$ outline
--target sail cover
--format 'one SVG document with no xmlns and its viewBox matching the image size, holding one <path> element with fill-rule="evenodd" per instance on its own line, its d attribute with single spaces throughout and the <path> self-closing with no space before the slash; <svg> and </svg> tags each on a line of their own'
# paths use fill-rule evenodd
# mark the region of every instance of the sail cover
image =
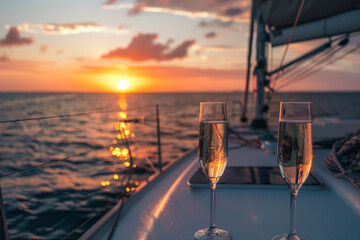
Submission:
<svg viewBox="0 0 360 240">
<path fill-rule="evenodd" d="M 281 28 L 288 27 L 293 25 L 301 3 L 301 0 L 258 0 L 258 2 L 265 24 L 271 27 L 273 30 Z M 341 13 L 350 11 L 355 9 L 360 8 L 360 0 L 305 0 L 298 24 L 309 22 L 335 15 Z"/>
</svg>

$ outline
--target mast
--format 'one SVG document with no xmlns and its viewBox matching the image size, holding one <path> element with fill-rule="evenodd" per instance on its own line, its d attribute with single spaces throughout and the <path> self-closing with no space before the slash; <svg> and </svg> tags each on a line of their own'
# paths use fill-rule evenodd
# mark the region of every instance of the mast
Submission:
<svg viewBox="0 0 360 240">
<path fill-rule="evenodd" d="M 269 82 L 268 77 L 276 73 L 282 72 L 297 63 L 302 62 L 332 47 L 331 41 L 331 37 L 338 35 L 345 34 L 344 41 L 350 33 L 360 31 L 360 0 L 306 0 L 305 4 L 299 6 L 298 1 L 278 0 L 253 0 L 251 21 L 256 21 L 254 15 L 256 14 L 257 29 L 256 48 L 256 61 L 255 74 L 257 79 L 255 96 L 256 108 L 255 110 L 256 114 L 250 126 L 256 129 L 262 129 L 267 128 L 267 123 L 265 119 L 265 113 L 267 110 L 265 103 L 265 87 L 269 87 Z M 265 53 L 266 43 L 270 42 L 273 47 L 292 43 L 321 38 L 329 37 L 329 42 L 322 45 L 287 63 L 283 64 L 277 69 L 267 72 L 267 57 Z M 244 107 L 241 121 L 246 123 L 246 113 L 250 65 L 252 32 L 253 22 L 250 26 L 247 79 L 245 91 L 245 96 Z M 345 41 L 338 44 L 340 46 L 346 46 Z M 253 10 L 256 5 L 256 11 Z M 269 33 L 266 30 L 266 25 Z"/>
<path fill-rule="evenodd" d="M 250 74 L 251 66 L 252 46 L 253 38 L 254 24 L 254 20 L 256 8 L 256 0 L 252 0 L 251 17 L 249 33 L 249 41 L 248 48 L 249 46 L 248 52 L 247 65 L 246 82 L 244 98 L 244 104 L 242 116 L 240 120 L 241 120 L 241 123 L 246 124 L 247 120 L 246 113 L 247 115 L 247 108 L 248 96 L 249 88 Z"/>
<path fill-rule="evenodd" d="M 267 35 L 261 12 L 257 10 L 257 35 L 256 44 L 257 54 L 256 58 L 257 60 L 257 64 L 255 69 L 255 73 L 257 77 L 257 87 L 255 95 L 256 100 L 256 115 L 251 124 L 251 127 L 257 129 L 262 129 L 267 128 L 267 124 L 264 115 L 264 110 L 263 112 L 265 101 L 265 91 L 264 89 L 266 80 L 267 66 L 267 61 L 265 55 L 265 46 Z"/>
</svg>

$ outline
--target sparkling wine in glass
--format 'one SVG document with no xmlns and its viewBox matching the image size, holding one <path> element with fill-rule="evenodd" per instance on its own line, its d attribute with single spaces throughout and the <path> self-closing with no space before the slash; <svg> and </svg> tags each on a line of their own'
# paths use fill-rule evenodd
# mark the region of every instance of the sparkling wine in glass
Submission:
<svg viewBox="0 0 360 240">
<path fill-rule="evenodd" d="M 216 228 L 215 223 L 215 191 L 217 182 L 222 175 L 227 165 L 228 153 L 227 123 L 226 110 L 226 103 L 222 102 L 202 102 L 200 105 L 200 115 L 199 120 L 200 124 L 199 133 L 199 157 L 200 165 L 205 175 L 208 177 L 211 188 L 210 203 L 210 224 L 209 228 L 199 230 L 194 234 L 194 238 L 198 240 L 230 240 L 230 234 L 224 230 Z"/>
<path fill-rule="evenodd" d="M 311 169 L 313 156 L 312 137 L 312 126 L 310 106 L 310 102 L 281 102 L 280 106 L 278 138 L 277 157 L 278 164 L 282 175 L 289 187 L 291 199 L 290 212 L 290 229 L 289 234 L 278 235 L 272 238 L 272 240 L 303 240 L 307 238 L 296 235 L 295 228 L 296 202 L 296 198 L 299 190 L 309 175 Z"/>
</svg>

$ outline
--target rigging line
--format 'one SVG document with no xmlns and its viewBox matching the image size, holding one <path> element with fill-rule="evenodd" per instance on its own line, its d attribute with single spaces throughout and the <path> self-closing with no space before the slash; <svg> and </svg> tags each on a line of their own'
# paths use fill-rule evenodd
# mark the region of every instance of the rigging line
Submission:
<svg viewBox="0 0 360 240">
<path fill-rule="evenodd" d="M 318 54 L 312 56 L 307 59 L 304 60 L 296 63 L 292 66 L 291 66 L 286 70 L 279 75 L 277 75 L 276 79 L 281 79 L 285 77 L 283 76 L 286 76 L 291 73 L 294 74 L 296 74 L 300 72 L 309 67 L 312 63 L 316 62 L 321 58 L 330 52 L 333 51 L 332 47 L 329 48 Z M 301 68 L 300 69 L 301 65 L 305 65 Z M 298 67 L 299 69 L 297 69 Z M 293 72 L 294 71 L 296 72 Z"/>
<path fill-rule="evenodd" d="M 123 189 L 126 189 L 126 186 L 125 179 L 127 175 L 124 173 L 122 179 L 118 182 L 120 182 L 120 186 L 125 188 Z"/>
<path fill-rule="evenodd" d="M 163 129 L 173 131 L 180 131 L 184 129 L 179 128 L 163 127 L 162 125 L 161 129 Z M 156 128 L 156 127 L 155 125 L 144 122 L 143 124 L 150 127 Z M 192 129 L 194 128 L 187 127 L 183 127 L 186 129 Z"/>
<path fill-rule="evenodd" d="M 323 54 L 316 56 L 316 58 L 315 58 L 309 62 L 308 61 L 305 67 L 299 69 L 293 73 L 292 72 L 292 77 L 288 78 L 283 84 L 293 81 L 293 80 L 298 78 L 305 73 L 305 74 L 310 71 L 313 71 L 314 67 L 316 69 L 321 64 L 330 58 L 335 54 L 342 49 L 343 46 L 341 46 L 337 45 L 335 48 L 326 50 Z"/>
<path fill-rule="evenodd" d="M 158 172 L 158 171 L 153 164 L 146 154 L 145 152 L 144 154 L 145 160 L 147 161 L 152 169 L 155 173 Z M 134 141 L 135 145 L 140 149 L 141 149 L 139 145 L 136 141 L 135 139 Z"/>
<path fill-rule="evenodd" d="M 313 58 L 311 61 L 307 62 L 303 68 L 298 69 L 294 72 L 292 73 L 292 77 L 289 78 L 285 80 L 285 83 L 290 82 L 294 79 L 298 78 L 300 76 L 304 73 L 309 72 L 307 71 L 312 71 L 313 66 L 315 66 L 323 62 L 327 59 L 332 56 L 338 51 L 342 48 L 337 47 L 339 48 L 335 49 L 329 49 L 325 52 L 324 53 Z M 285 76 L 289 74 L 289 72 L 288 72 L 281 75 L 280 79 L 284 78 L 284 74 Z"/>
<path fill-rule="evenodd" d="M 332 51 L 333 51 L 333 48 L 331 47 L 316 55 L 314 55 L 302 61 L 296 63 L 285 70 L 279 75 L 279 74 L 274 78 L 279 79 L 281 79 L 282 78 L 291 72 L 295 70 L 300 66 L 304 64 L 308 65 L 316 61 L 320 58 Z M 344 40 L 348 38 L 346 33 L 345 38 L 343 35 L 338 37 L 334 39 L 329 38 L 329 42 L 336 42 L 342 40 Z M 295 74 L 303 70 L 304 69 L 298 69 L 297 72 L 293 73 Z M 335 45 L 338 46 L 338 45 L 339 44 Z"/>
<path fill-rule="evenodd" d="M 2 123 L 8 123 L 19 122 L 35 120 L 52 119 L 60 118 L 71 117 L 79 116 L 96 114 L 117 112 L 124 111 L 129 111 L 146 108 L 155 107 L 153 106 L 144 106 L 140 107 L 135 107 L 130 109 L 124 110 L 119 109 L 113 110 L 103 110 L 86 112 L 78 113 L 63 114 L 57 115 L 40 117 L 26 118 L 20 119 L 6 120 L 0 121 L 0 125 Z"/>
<path fill-rule="evenodd" d="M 73 234 L 79 232 L 77 231 L 81 231 L 81 227 L 82 229 L 87 224 L 93 220 L 97 217 L 98 217 L 100 213 L 103 214 L 104 212 L 104 210 L 111 208 L 113 206 L 112 203 L 109 203 L 99 211 L 94 214 L 96 215 L 91 216 L 82 223 L 72 231 L 66 236 L 62 240 L 73 239 Z M 121 194 L 120 197 L 124 195 L 124 199 L 125 198 L 125 194 Z M 85 228 L 82 233 L 83 233 L 87 230 Z"/>
<path fill-rule="evenodd" d="M 248 140 L 244 138 L 237 132 L 232 128 L 231 127 L 227 127 L 227 128 L 229 131 L 229 132 L 234 134 L 237 138 L 237 140 L 240 140 L 244 142 L 240 143 L 239 144 L 253 148 L 259 148 L 261 147 L 261 143 L 256 139 L 252 140 Z"/>
<path fill-rule="evenodd" d="M 151 133 L 151 129 L 150 131 L 146 128 L 144 126 L 146 122 L 145 118 L 142 122 L 141 120 L 141 124 L 137 125 L 140 126 L 141 130 L 143 130 L 141 131 L 145 133 L 143 134 L 146 134 Z"/>
<path fill-rule="evenodd" d="M 193 117 L 193 114 L 181 115 L 183 114 L 168 114 L 166 118 L 168 122 L 169 121 L 178 121 L 179 119 L 179 117 Z M 146 117 L 143 119 L 148 122 L 156 122 L 156 118 Z"/>
<path fill-rule="evenodd" d="M 127 140 L 126 136 L 122 131 L 120 127 L 119 132 L 121 136 L 121 139 L 126 148 L 128 149 L 130 158 L 131 166 L 131 170 L 129 172 L 129 177 L 128 177 L 126 185 L 128 185 L 133 173 L 133 167 L 134 161 L 133 159 L 131 150 L 129 142 Z M 122 137 L 123 136 L 125 137 Z"/>
<path fill-rule="evenodd" d="M 282 56 L 280 63 L 280 68 L 281 68 L 285 59 L 285 57 L 287 53 L 289 47 L 289 43 L 290 43 L 295 32 L 296 27 L 300 17 L 305 1 L 306 0 L 302 0 L 296 17 L 291 33 L 290 32 L 289 38 L 285 47 L 285 49 Z M 273 88 L 275 88 L 276 84 L 276 78 L 274 82 Z"/>
<path fill-rule="evenodd" d="M 71 157 L 75 157 L 85 155 L 91 152 L 97 151 L 102 149 L 95 149 L 97 150 L 92 150 L 84 152 L 77 154 L 71 155 L 67 157 L 62 159 L 50 160 L 44 163 L 33 166 L 9 173 L 8 174 L 0 175 L 0 179 L 13 175 L 23 172 L 25 172 L 33 169 L 42 167 L 46 165 L 52 164 L 53 163 L 70 159 Z"/>
<path fill-rule="evenodd" d="M 126 201 L 129 195 L 126 191 L 125 192 L 121 200 L 122 200 L 118 210 L 117 209 L 117 214 L 114 222 L 113 223 L 108 236 L 107 235 L 107 240 L 111 239 L 117 223 L 121 212 Z M 132 167 L 130 171 L 128 171 L 128 175 L 124 174 L 124 176 L 121 182 L 122 184 L 124 180 L 127 175 L 128 177 L 127 181 L 125 185 L 126 186 L 128 186 L 132 177 L 133 173 L 133 169 Z M 133 161 L 129 144 L 126 138 L 125 139 L 121 138 L 123 145 L 127 146 L 127 148 L 128 148 L 131 161 L 133 164 Z M 119 129 L 120 134 L 125 136 L 126 135 L 122 133 L 121 129 Z M 87 222 L 86 220 L 85 223 Z"/>
<path fill-rule="evenodd" d="M 120 130 L 118 130 L 121 137 L 121 139 L 123 143 L 124 146 L 128 149 L 129 153 L 129 155 L 131 164 L 132 166 L 134 162 L 133 159 L 131 152 L 130 146 L 128 140 L 127 142 L 127 138 L 125 134 L 125 133 L 122 132 L 121 128 L 118 129 Z"/>
<path fill-rule="evenodd" d="M 291 72 L 295 70 L 299 67 L 304 64 L 306 65 L 310 63 L 308 62 L 312 62 L 316 61 L 316 59 L 321 57 L 327 53 L 331 49 L 328 49 L 323 52 L 317 55 L 314 55 L 305 60 L 294 63 L 293 65 L 287 68 L 287 69 L 283 71 L 274 78 L 276 79 L 280 79 L 287 75 Z M 299 71 L 299 70 L 300 69 L 296 70 Z"/>
<path fill-rule="evenodd" d="M 286 85 L 289 85 L 303 80 L 307 77 L 322 70 L 325 66 L 333 63 L 339 60 L 349 54 L 357 50 L 360 46 L 355 46 L 355 47 L 346 52 L 342 55 L 341 55 L 336 58 L 325 64 L 320 68 L 316 69 L 311 72 L 309 72 L 306 76 L 302 78 L 297 80 L 298 81 L 294 81 Z M 285 87 L 283 86 L 285 85 L 281 85 L 278 89 Z"/>
<path fill-rule="evenodd" d="M 122 213 L 123 206 L 124 206 L 127 199 L 127 195 L 126 195 L 121 199 L 122 201 L 116 214 L 116 216 L 109 233 L 106 239 L 108 240 L 112 240 L 111 239 L 115 230 L 116 223 L 118 222 L 120 215 L 121 211 Z"/>
<path fill-rule="evenodd" d="M 133 136 L 135 137 L 131 137 L 131 139 L 135 139 L 133 140 L 138 139 L 139 139 L 148 135 L 149 132 L 148 132 L 138 135 Z"/>
<path fill-rule="evenodd" d="M 313 66 L 315 67 L 318 67 L 318 65 L 324 62 L 335 55 L 337 53 L 345 47 L 345 45 L 338 45 L 333 48 L 334 49 L 329 49 L 329 51 L 325 51 L 327 52 L 322 56 L 318 58 L 321 58 L 316 61 L 318 62 L 312 61 L 310 63 L 309 69 L 310 71 Z"/>
<path fill-rule="evenodd" d="M 133 141 L 137 141 L 137 140 L 146 136 L 148 137 L 153 135 L 149 135 L 151 134 L 151 129 L 150 131 L 143 126 L 143 124 L 140 124 L 141 130 L 141 132 L 144 134 L 139 135 L 135 134 L 135 136 L 131 138 L 135 140 Z"/>
<path fill-rule="evenodd" d="M 148 162 L 150 166 L 153 170 L 155 173 L 159 171 L 155 168 L 155 167 L 151 161 L 148 157 L 146 153 L 144 153 L 145 158 L 147 162 Z M 137 139 L 135 136 L 134 141 L 135 145 L 140 149 L 141 149 L 137 141 Z M 145 131 L 143 125 L 140 125 L 143 131 Z"/>
<path fill-rule="evenodd" d="M 317 70 L 318 69 L 320 69 L 327 64 L 326 61 L 328 61 L 332 59 L 336 53 L 337 53 L 341 50 L 343 46 L 337 46 L 337 48 L 332 51 L 327 55 L 323 57 L 316 62 L 310 65 L 307 69 L 303 69 L 302 71 L 298 71 L 297 75 L 289 79 L 280 86 L 285 85 L 293 81 L 297 81 L 296 79 L 302 78 L 303 76 L 308 75 L 309 72 L 313 72 Z M 312 67 L 315 66 L 315 68 Z"/>
<path fill-rule="evenodd" d="M 116 227 L 121 213 L 126 201 L 130 194 L 125 191 L 125 196 L 123 196 L 122 200 L 123 200 L 118 209 L 116 215 L 115 220 L 114 220 L 109 233 L 106 239 L 109 240 L 111 240 Z M 126 185 L 127 187 L 132 177 L 133 173 L 133 168 L 129 173 Z"/>
<path fill-rule="evenodd" d="M 330 59 L 330 61 L 325 64 L 322 65 L 324 66 L 317 68 L 319 69 L 314 69 L 314 70 L 306 74 L 305 74 L 304 78 L 305 78 L 313 74 L 322 70 L 325 66 L 333 63 L 346 56 L 346 55 L 351 53 L 355 51 L 360 47 L 358 46 L 355 47 L 351 49 L 347 52 L 342 55 L 337 57 L 337 58 Z M 303 79 L 299 79 L 298 81 L 302 80 Z"/>
<path fill-rule="evenodd" d="M 126 202 L 127 196 L 128 198 L 128 193 L 126 193 L 126 194 L 123 198 L 123 200 L 117 211 L 115 219 L 112 225 L 109 233 L 106 239 L 109 240 L 111 240 L 112 237 L 114 232 L 119 218 L 125 202 Z M 126 142 L 128 147 L 130 158 L 133 165 L 133 161 L 129 144 L 127 141 L 125 134 L 125 140 L 122 138 L 121 138 L 125 145 L 125 141 Z M 127 187 L 132 177 L 133 173 L 133 168 L 131 168 L 131 169 L 129 172 L 127 181 L 126 185 Z M 119 131 L 121 134 L 122 136 L 122 131 L 120 128 Z"/>
</svg>

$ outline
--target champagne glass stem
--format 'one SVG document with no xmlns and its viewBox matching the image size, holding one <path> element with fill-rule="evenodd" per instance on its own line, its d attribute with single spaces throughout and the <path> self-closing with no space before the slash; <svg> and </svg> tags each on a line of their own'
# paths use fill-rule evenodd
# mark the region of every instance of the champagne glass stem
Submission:
<svg viewBox="0 0 360 240">
<path fill-rule="evenodd" d="M 209 226 L 210 231 L 211 231 L 216 228 L 215 223 L 215 196 L 216 182 L 211 182 L 211 187 L 210 192 L 211 190 L 210 201 L 210 228 Z"/>
<path fill-rule="evenodd" d="M 296 194 L 292 192 L 290 194 L 291 198 L 290 207 L 290 229 L 289 236 L 293 236 L 296 235 L 295 228 L 296 209 L 296 200 L 297 194 Z"/>
</svg>

